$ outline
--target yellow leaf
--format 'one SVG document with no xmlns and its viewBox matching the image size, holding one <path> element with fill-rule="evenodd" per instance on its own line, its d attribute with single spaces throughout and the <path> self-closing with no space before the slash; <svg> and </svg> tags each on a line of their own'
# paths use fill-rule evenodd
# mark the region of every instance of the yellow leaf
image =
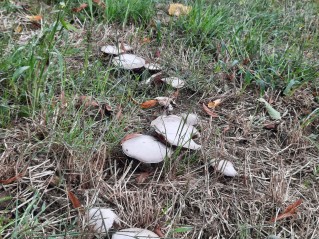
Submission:
<svg viewBox="0 0 319 239">
<path fill-rule="evenodd" d="M 169 9 L 168 11 L 169 15 L 174 16 L 187 15 L 191 11 L 192 7 L 190 6 L 186 6 L 182 4 L 178 3 L 174 3 L 169 5 Z"/>
<path fill-rule="evenodd" d="M 208 108 L 213 109 L 214 109 L 221 104 L 221 99 L 217 99 L 213 101 L 208 103 Z"/>
</svg>

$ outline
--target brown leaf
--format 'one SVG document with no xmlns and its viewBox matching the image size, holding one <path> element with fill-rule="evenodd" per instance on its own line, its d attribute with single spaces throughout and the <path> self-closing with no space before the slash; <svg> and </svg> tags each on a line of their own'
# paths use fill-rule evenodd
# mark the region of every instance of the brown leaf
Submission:
<svg viewBox="0 0 319 239">
<path fill-rule="evenodd" d="M 158 101 L 154 99 L 153 100 L 149 100 L 144 102 L 141 104 L 140 103 L 140 107 L 143 109 L 146 109 L 151 108 L 157 105 L 158 103 Z"/>
<path fill-rule="evenodd" d="M 219 117 L 216 113 L 212 111 L 203 103 L 203 108 L 206 113 L 214 118 L 218 118 Z"/>
<path fill-rule="evenodd" d="M 179 94 L 179 90 L 177 89 L 171 96 L 171 98 L 175 100 L 176 99 L 178 98 Z"/>
<path fill-rule="evenodd" d="M 159 225 L 157 225 L 154 231 L 154 233 L 158 235 L 160 238 L 164 238 L 166 236 L 162 233 L 161 228 Z"/>
<path fill-rule="evenodd" d="M 74 193 L 73 193 L 69 190 L 67 190 L 68 196 L 72 204 L 75 209 L 78 208 L 82 207 L 82 206 L 79 200 L 75 195 Z"/>
<path fill-rule="evenodd" d="M 29 165 L 25 166 L 21 173 L 20 173 L 15 176 L 5 180 L 0 180 L 0 183 L 4 184 L 7 185 L 5 184 L 10 184 L 15 181 L 16 181 L 24 176 L 27 170 L 28 166 Z"/>
<path fill-rule="evenodd" d="M 129 134 L 124 137 L 121 141 L 121 145 L 122 144 L 126 141 L 133 138 L 140 136 L 142 134 L 136 133 L 131 133 L 133 134 Z"/>
<path fill-rule="evenodd" d="M 74 8 L 72 10 L 72 12 L 79 12 L 84 9 L 89 5 L 85 3 L 84 3 L 79 6 L 80 7 Z"/>
<path fill-rule="evenodd" d="M 267 123 L 269 124 L 265 124 L 263 127 L 264 129 L 271 130 L 277 130 L 278 126 L 278 123 Z"/>
<path fill-rule="evenodd" d="M 292 204 L 289 205 L 282 214 L 279 214 L 278 216 L 271 219 L 270 222 L 275 222 L 282 219 L 289 217 L 294 216 L 298 207 L 301 205 L 302 201 L 302 199 L 300 199 L 298 200 Z"/>
<path fill-rule="evenodd" d="M 142 43 L 146 44 L 151 42 L 150 38 L 146 37 L 142 39 Z"/>
<path fill-rule="evenodd" d="M 115 116 L 116 121 L 117 120 L 120 120 L 121 119 L 123 115 L 122 114 L 122 109 L 121 105 L 118 105 L 117 110 L 118 110 Z"/>
<path fill-rule="evenodd" d="M 207 106 L 209 107 L 207 108 L 214 109 L 221 104 L 222 100 L 221 102 L 221 99 L 217 99 L 211 102 L 209 102 Z"/>
<path fill-rule="evenodd" d="M 140 184 L 145 182 L 145 180 L 152 174 L 149 172 L 143 172 L 139 174 L 136 179 L 136 182 Z"/>
<path fill-rule="evenodd" d="M 161 54 L 160 50 L 156 50 L 154 56 L 154 58 L 160 58 Z"/>
<path fill-rule="evenodd" d="M 78 100 L 78 104 L 81 106 L 82 105 L 84 105 L 85 108 L 89 108 L 90 106 L 95 107 L 99 107 L 99 105 L 97 101 L 93 100 L 94 99 L 90 96 L 89 96 L 81 95 L 83 96 L 79 96 Z"/>
<path fill-rule="evenodd" d="M 67 106 L 67 102 L 65 97 L 65 93 L 66 92 L 62 91 L 59 97 L 59 101 L 61 102 L 61 108 L 66 108 Z"/>
<path fill-rule="evenodd" d="M 94 4 L 95 3 L 101 7 L 105 8 L 106 7 L 105 3 L 100 0 L 93 0 Z"/>
<path fill-rule="evenodd" d="M 36 15 L 34 16 L 26 16 L 30 21 L 37 22 L 42 20 L 42 16 L 40 15 Z"/>
</svg>

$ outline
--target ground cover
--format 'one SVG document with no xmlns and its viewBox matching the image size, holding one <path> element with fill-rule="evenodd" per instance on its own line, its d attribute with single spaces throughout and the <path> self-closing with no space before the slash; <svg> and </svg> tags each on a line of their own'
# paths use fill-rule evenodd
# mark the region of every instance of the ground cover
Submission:
<svg viewBox="0 0 319 239">
<path fill-rule="evenodd" d="M 319 96 L 318 52 L 319 7 L 317 1 L 180 1 L 192 9 L 175 17 L 168 14 L 170 1 L 115 0 L 95 1 L 36 1 L 20 2 L 7 0 L 0 3 L 0 181 L 0 230 L 2 238 L 79 238 L 110 237 L 116 231 L 130 227 L 138 227 L 162 232 L 165 238 L 266 238 L 270 235 L 276 235 L 280 238 L 315 238 L 319 237 L 318 222 Z M 182 147 L 172 147 L 172 155 L 159 164 L 145 165 L 125 155 L 122 150 L 121 142 L 125 136 L 134 133 L 151 135 L 166 144 L 150 123 L 159 116 L 166 114 L 182 115 L 196 113 L 200 121 L 196 127 L 201 135 L 193 140 L 201 146 L 200 150 L 189 150 Z M 156 79 L 150 84 L 142 84 L 155 72 L 143 68 L 132 71 L 114 65 L 113 56 L 100 52 L 103 46 L 110 45 L 122 47 L 124 43 L 133 47 L 133 53 L 150 62 L 161 64 L 163 75 L 177 77 L 185 82 L 182 88 L 177 89 Z M 89 225 L 85 211 L 92 207 L 111 207 L 120 219 L 119 225 L 112 227 L 107 234 L 97 234 Z M 233 164 L 238 174 L 234 177 L 225 177 L 211 161 L 226 160 Z M 171 110 L 156 103 L 153 107 L 140 107 L 143 102 L 153 102 L 158 97 L 169 97 L 175 100 Z M 288 206 L 296 202 L 301 202 L 297 210 L 288 210 L 285 218 L 279 218 Z M 73 194 L 84 209 L 75 208 Z M 280 117 L 274 117 L 274 112 L 280 113 Z M 205 111 L 203 105 L 212 107 Z"/>
</svg>

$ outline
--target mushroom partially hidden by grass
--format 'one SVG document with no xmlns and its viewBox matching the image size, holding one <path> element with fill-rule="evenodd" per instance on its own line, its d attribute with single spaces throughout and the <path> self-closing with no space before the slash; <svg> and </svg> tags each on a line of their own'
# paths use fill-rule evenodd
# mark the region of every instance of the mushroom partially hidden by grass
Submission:
<svg viewBox="0 0 319 239">
<path fill-rule="evenodd" d="M 197 129 L 192 125 L 188 124 L 186 120 L 181 117 L 174 115 L 167 116 L 160 116 L 151 122 L 151 126 L 155 129 L 158 134 L 164 136 L 165 140 L 172 145 L 190 149 L 197 150 L 201 148 L 201 145 L 196 144 L 193 140 L 193 136 L 198 136 L 200 135 Z"/>
<path fill-rule="evenodd" d="M 126 155 L 139 161 L 143 163 L 158 163 L 163 161 L 167 157 L 171 157 L 172 151 L 163 144 L 153 137 L 148 135 L 136 134 L 132 134 L 125 137 L 121 142 L 123 151 Z"/>
<path fill-rule="evenodd" d="M 224 175 L 230 177 L 234 177 L 238 175 L 238 174 L 233 165 L 230 161 L 224 160 L 219 160 L 221 161 L 215 160 L 211 160 L 211 165 L 215 167 L 216 170 L 220 172 Z"/>
<path fill-rule="evenodd" d="M 146 229 L 136 228 L 130 228 L 126 229 L 123 229 L 113 234 L 112 239 L 154 239 L 161 238 L 153 232 Z"/>
<path fill-rule="evenodd" d="M 101 208 L 95 207 L 90 209 L 88 213 L 89 217 L 89 225 L 93 227 L 94 231 L 101 233 L 105 233 L 112 227 L 114 223 L 119 223 L 119 219 L 117 215 L 109 208 Z"/>
<path fill-rule="evenodd" d="M 126 70 L 133 70 L 142 68 L 145 64 L 145 60 L 142 58 L 136 55 L 132 54 L 123 54 L 114 58 L 112 62 L 113 62 L 114 65 L 120 68 L 122 68 Z"/>
</svg>

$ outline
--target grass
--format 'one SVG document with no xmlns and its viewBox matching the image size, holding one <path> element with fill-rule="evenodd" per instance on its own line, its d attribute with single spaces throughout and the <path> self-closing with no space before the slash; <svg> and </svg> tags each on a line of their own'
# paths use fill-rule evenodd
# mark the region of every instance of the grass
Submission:
<svg viewBox="0 0 319 239">
<path fill-rule="evenodd" d="M 189 15 L 171 18 L 166 14 L 167 1 L 117 0 L 103 2 L 106 7 L 87 0 L 88 7 L 76 14 L 71 10 L 84 2 L 67 0 L 63 6 L 57 1 L 28 2 L 28 6 L 20 6 L 7 0 L 0 3 L 0 150 L 0 179 L 5 180 L 19 174 L 25 166 L 28 171 L 18 180 L 0 186 L 0 234 L 2 238 L 31 238 L 47 236 L 51 238 L 86 236 L 93 239 L 93 232 L 87 227 L 87 219 L 80 216 L 68 199 L 67 190 L 72 190 L 87 209 L 93 205 L 112 207 L 122 220 L 121 229 L 131 226 L 153 229 L 159 225 L 167 238 L 264 238 L 271 234 L 289 237 L 296 234 L 300 238 L 318 238 L 319 232 L 316 226 L 319 218 L 316 208 L 316 185 L 318 178 L 318 92 L 318 4 L 314 1 L 259 1 L 255 0 L 227 1 L 184 1 L 193 8 Z M 160 96 L 169 96 L 176 91 L 167 85 L 141 86 L 138 82 L 150 76 L 150 72 L 127 72 L 113 67 L 110 57 L 101 54 L 100 47 L 107 44 L 116 44 L 121 41 L 131 44 L 137 54 L 152 61 L 156 50 L 160 52 L 159 61 L 168 75 L 177 76 L 186 80 L 186 87 L 180 90 L 173 114 L 195 112 L 201 117 L 201 137 L 196 141 L 202 144 L 202 151 L 191 152 L 178 148 L 171 159 L 150 169 L 127 158 L 121 151 L 120 142 L 125 135 L 134 132 L 153 134 L 149 122 L 164 112 L 161 107 L 142 111 L 134 101 L 140 102 Z M 232 179 L 223 177 L 208 165 L 211 159 L 225 159 L 233 162 L 240 176 Z M 304 200 L 295 219 L 286 219 L 270 225 L 269 220 L 299 198 Z M 257 101 L 261 96 L 270 102 L 283 116 L 276 129 L 264 130 L 264 125 L 275 123 Z M 218 98 L 222 98 L 222 105 L 215 110 L 219 118 L 209 118 L 201 109 L 202 104 Z M 98 103 L 99 107 L 87 107 L 79 102 L 80 96 L 90 96 Z M 144 183 L 137 183 L 136 179 L 143 170 L 151 170 L 151 174 Z M 43 14 L 43 21 L 35 24 L 27 20 L 26 15 Z M 112 106 L 110 115 L 101 114 L 100 107 Z"/>
</svg>

